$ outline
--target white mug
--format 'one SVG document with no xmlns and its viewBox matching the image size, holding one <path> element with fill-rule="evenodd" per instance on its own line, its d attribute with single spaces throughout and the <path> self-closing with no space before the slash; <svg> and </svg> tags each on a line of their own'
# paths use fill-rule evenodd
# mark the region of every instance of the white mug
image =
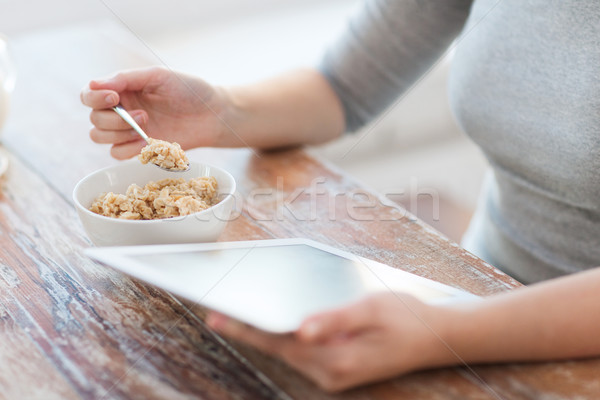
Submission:
<svg viewBox="0 0 600 400">
<path fill-rule="evenodd" d="M 7 38 L 0 33 L 0 133 L 1 133 L 3 125 L 8 115 L 10 103 L 10 95 L 13 89 L 14 89 L 15 79 L 14 67 L 9 54 L 8 43 Z"/>
</svg>

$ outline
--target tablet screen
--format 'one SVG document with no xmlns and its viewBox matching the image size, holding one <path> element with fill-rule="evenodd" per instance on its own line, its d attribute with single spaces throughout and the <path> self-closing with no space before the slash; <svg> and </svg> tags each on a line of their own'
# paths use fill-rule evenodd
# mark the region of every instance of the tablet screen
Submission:
<svg viewBox="0 0 600 400">
<path fill-rule="evenodd" d="M 256 247 L 160 254 L 136 255 L 130 257 L 148 268 L 159 270 L 165 274 L 164 279 L 178 285 L 178 294 L 201 304 L 214 305 L 233 316 L 243 316 L 253 314 L 256 320 L 276 318 L 279 325 L 293 324 L 300 312 L 304 317 L 324 309 L 332 308 L 356 301 L 367 292 L 369 282 L 360 276 L 364 268 L 355 262 L 306 245 L 288 245 L 273 247 Z"/>
<path fill-rule="evenodd" d="M 308 244 L 300 243 L 269 245 L 257 241 L 231 247 L 219 243 L 215 248 L 198 245 L 151 246 L 143 247 L 95 249 L 87 252 L 93 257 L 122 271 L 202 305 L 219 311 L 268 331 L 277 332 L 287 332 L 295 330 L 306 317 L 319 312 L 349 304 L 376 291 L 389 290 L 409 292 L 425 301 L 450 297 L 456 294 L 457 290 L 366 259 L 350 255 L 344 256 Z"/>
</svg>

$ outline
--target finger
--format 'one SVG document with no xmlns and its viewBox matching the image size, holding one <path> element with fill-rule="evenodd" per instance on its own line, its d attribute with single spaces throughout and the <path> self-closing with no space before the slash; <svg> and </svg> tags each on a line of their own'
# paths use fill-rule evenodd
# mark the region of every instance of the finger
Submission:
<svg viewBox="0 0 600 400">
<path fill-rule="evenodd" d="M 131 126 L 120 117 L 117 113 L 112 110 L 93 110 L 90 114 L 90 120 L 95 127 L 102 130 L 130 130 Z M 148 117 L 147 113 L 142 110 L 134 110 L 129 112 L 136 122 L 142 127 L 146 124 Z"/>
<path fill-rule="evenodd" d="M 321 342 L 334 340 L 343 337 L 348 336 L 352 333 L 369 327 L 373 324 L 373 320 L 375 304 L 375 299 L 370 298 L 366 298 L 352 305 L 339 309 L 318 314 L 308 318 L 304 321 L 296 333 L 297 336 L 300 340 L 308 342 Z"/>
<path fill-rule="evenodd" d="M 232 339 L 240 341 L 250 345 L 268 354 L 277 354 L 286 343 L 294 340 L 292 336 L 288 335 L 279 335 L 267 333 L 220 314 L 210 314 L 207 319 L 207 323 L 216 331 L 225 335 Z"/>
<path fill-rule="evenodd" d="M 121 71 L 111 77 L 103 79 L 97 79 L 90 81 L 89 85 L 90 89 L 94 90 L 109 89 L 120 93 L 126 90 L 131 91 L 135 91 L 140 90 L 151 84 L 166 73 L 169 71 L 161 67 L 150 67 L 148 68 L 134 69 Z"/>
<path fill-rule="evenodd" d="M 349 387 L 354 378 L 357 370 L 364 374 L 365 372 L 361 361 L 357 355 L 357 349 L 353 346 L 336 346 L 324 345 L 322 346 L 297 343 L 294 353 L 284 354 L 282 358 L 288 365 L 300 372 L 316 383 L 318 386 L 327 391 L 337 391 Z"/>
<path fill-rule="evenodd" d="M 147 144 L 144 140 L 140 138 L 139 140 L 132 141 L 120 144 L 116 144 L 112 146 L 111 151 L 111 156 L 119 160 L 123 160 L 128 159 L 140 153 L 141 149 Z"/>
<path fill-rule="evenodd" d="M 85 105 L 95 109 L 104 109 L 112 107 L 118 104 L 120 100 L 118 93 L 112 90 L 93 90 L 89 88 L 91 87 L 86 87 L 81 91 L 80 96 L 81 102 Z"/>
<path fill-rule="evenodd" d="M 232 338 L 249 344 L 266 353 L 274 355 L 280 358 L 293 368 L 299 371 L 314 381 L 321 387 L 329 391 L 336 391 L 350 386 L 354 381 L 356 371 L 363 371 L 358 360 L 355 348 L 351 348 L 347 345 L 339 346 L 299 343 L 292 335 L 273 335 L 260 331 L 231 319 L 221 314 L 212 312 L 206 319 L 207 323 L 214 329 Z"/>
<path fill-rule="evenodd" d="M 210 311 L 207 316 L 205 322 L 206 320 L 207 325 L 216 331 L 220 331 L 222 327 L 227 322 L 228 318 L 228 317 L 223 314 L 214 311 Z"/>
<path fill-rule="evenodd" d="M 93 142 L 100 144 L 112 144 L 119 145 L 140 140 L 140 136 L 133 129 L 116 131 L 102 130 L 94 127 L 90 131 L 90 137 Z"/>
</svg>

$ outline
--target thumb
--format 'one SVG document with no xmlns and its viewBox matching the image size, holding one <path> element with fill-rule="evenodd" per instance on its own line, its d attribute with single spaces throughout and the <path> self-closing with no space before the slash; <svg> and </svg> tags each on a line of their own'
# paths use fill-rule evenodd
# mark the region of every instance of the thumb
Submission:
<svg viewBox="0 0 600 400">
<path fill-rule="evenodd" d="M 150 67 L 148 68 L 134 69 L 121 71 L 111 77 L 92 80 L 89 84 L 90 89 L 95 90 L 100 90 L 104 89 L 113 90 L 119 93 L 126 90 L 135 91 L 143 89 L 151 82 L 167 71 L 159 67 Z"/>
<path fill-rule="evenodd" d="M 296 333 L 299 339 L 306 342 L 325 342 L 335 338 L 341 335 L 347 335 L 369 327 L 374 324 L 374 301 L 370 298 L 365 298 L 358 302 L 342 308 L 318 314 L 308 318 L 304 321 Z"/>
</svg>

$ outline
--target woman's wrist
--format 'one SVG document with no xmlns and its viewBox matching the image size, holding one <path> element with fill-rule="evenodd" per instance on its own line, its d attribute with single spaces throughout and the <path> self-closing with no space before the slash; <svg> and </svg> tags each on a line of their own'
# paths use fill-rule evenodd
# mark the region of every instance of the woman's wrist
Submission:
<svg viewBox="0 0 600 400">
<path fill-rule="evenodd" d="M 437 306 L 428 306 L 428 318 L 422 318 L 426 331 L 423 337 L 427 338 L 424 344 L 422 363 L 418 369 L 425 368 L 438 367 L 463 364 L 469 361 L 470 354 L 465 353 L 465 348 L 469 348 L 466 342 L 470 340 L 467 332 L 469 325 L 472 321 L 472 317 L 469 310 L 457 305 L 447 305 Z"/>
<path fill-rule="evenodd" d="M 474 354 L 482 350 L 481 335 L 485 330 L 485 321 L 481 319 L 481 308 L 483 305 L 479 300 L 473 303 L 461 304 L 455 304 L 442 307 L 442 311 L 445 315 L 446 321 L 444 333 L 445 344 L 447 345 L 446 359 L 445 360 L 447 365 L 457 364 L 467 364 L 474 361 Z"/>
<path fill-rule="evenodd" d="M 221 124 L 215 145 L 222 147 L 244 147 L 271 148 L 324 142 L 338 137 L 344 129 L 343 111 L 335 94 L 323 77 L 315 70 L 298 70 L 263 82 L 237 87 L 215 88 L 216 95 L 223 106 L 219 117 Z"/>
<path fill-rule="evenodd" d="M 420 338 L 418 345 L 418 358 L 410 369 L 422 369 L 456 365 L 463 365 L 480 360 L 481 354 L 486 348 L 486 317 L 483 309 L 484 303 L 476 300 L 476 302 L 468 304 L 425 305 L 418 317 L 422 326 Z"/>
<path fill-rule="evenodd" d="M 214 142 L 209 146 L 216 147 L 246 147 L 253 145 L 247 142 L 248 138 L 246 132 L 249 124 L 248 117 L 245 113 L 242 106 L 241 101 L 237 96 L 234 88 L 220 87 L 214 87 L 216 102 L 220 105 L 218 111 L 215 116 L 215 134 Z"/>
</svg>

